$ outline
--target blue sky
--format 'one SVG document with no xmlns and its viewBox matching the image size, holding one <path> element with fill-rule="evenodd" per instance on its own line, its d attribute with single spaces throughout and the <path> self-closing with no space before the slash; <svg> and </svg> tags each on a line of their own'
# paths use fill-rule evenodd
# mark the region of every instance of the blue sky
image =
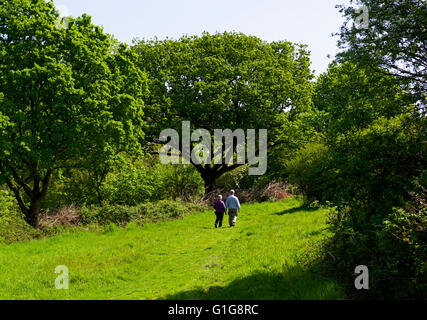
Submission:
<svg viewBox="0 0 427 320">
<path fill-rule="evenodd" d="M 179 38 L 182 34 L 195 35 L 207 31 L 211 33 L 227 31 L 235 31 L 257 36 L 267 41 L 284 40 L 307 44 L 312 56 L 312 68 L 318 74 L 325 71 L 331 59 L 327 58 L 328 53 L 333 57 L 337 52 L 337 37 L 332 37 L 331 33 L 338 31 L 343 21 L 341 15 L 334 5 L 348 2 L 343 0 L 199 0 L 79 0 L 53 0 L 63 15 L 79 16 L 84 13 L 91 15 L 95 24 L 103 26 L 105 32 L 112 34 L 119 40 L 130 44 L 134 38 L 143 38 L 150 39 L 156 36 L 160 39 L 168 38 Z"/>
</svg>

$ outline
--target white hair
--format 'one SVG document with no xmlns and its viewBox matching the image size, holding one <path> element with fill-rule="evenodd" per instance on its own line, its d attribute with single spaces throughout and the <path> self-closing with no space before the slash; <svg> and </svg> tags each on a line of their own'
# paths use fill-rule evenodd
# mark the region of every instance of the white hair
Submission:
<svg viewBox="0 0 427 320">
<path fill-rule="evenodd" d="M 232 194 L 235 194 L 235 190 L 231 189 L 233 190 L 230 190 L 231 195 Z"/>
<path fill-rule="evenodd" d="M 218 199 L 222 199 L 222 195 L 218 195 Z"/>
</svg>

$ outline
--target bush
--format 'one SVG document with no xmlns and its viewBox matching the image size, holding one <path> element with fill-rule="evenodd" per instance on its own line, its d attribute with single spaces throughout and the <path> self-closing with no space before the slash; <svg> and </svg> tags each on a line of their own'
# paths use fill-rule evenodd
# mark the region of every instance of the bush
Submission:
<svg viewBox="0 0 427 320">
<path fill-rule="evenodd" d="M 223 190 L 227 190 L 245 188 L 248 183 L 244 184 L 249 180 L 248 171 L 249 165 L 243 165 L 235 169 L 224 174 L 216 180 L 214 185 L 214 189 Z"/>
<path fill-rule="evenodd" d="M 150 159 L 136 160 L 120 155 L 109 170 L 102 182 L 95 182 L 92 174 L 85 169 L 74 170 L 63 175 L 55 177 L 49 194 L 43 203 L 44 208 L 54 212 L 57 208 L 70 206 L 111 205 L 136 206 L 141 203 L 150 202 L 165 199 L 181 199 L 189 201 L 202 197 L 204 192 L 204 183 L 196 169 L 191 165 L 165 165 L 158 163 L 158 159 Z"/>
<path fill-rule="evenodd" d="M 109 205 L 102 207 L 91 206 L 82 208 L 80 214 L 83 224 L 88 224 L 97 223 L 103 225 L 108 225 L 112 223 L 119 225 L 125 225 L 130 222 L 136 222 L 141 224 L 182 218 L 186 215 L 198 211 L 203 211 L 207 209 L 206 205 L 187 203 L 182 201 L 162 200 L 157 202 L 140 204 L 140 205 L 131 207 L 122 205 Z"/>
<path fill-rule="evenodd" d="M 74 206 L 109 204 L 116 204 L 134 206 L 142 202 L 152 201 L 155 197 L 159 182 L 157 182 L 149 171 L 150 168 L 147 162 L 143 160 L 133 160 L 123 155 L 119 155 L 112 163 L 105 175 L 102 179 L 86 168 L 81 168 L 66 172 L 62 175 L 55 176 L 51 187 L 51 191 L 43 203 L 45 209 L 54 210 L 61 207 Z"/>
<path fill-rule="evenodd" d="M 26 223 L 23 216 L 18 207 L 14 198 L 10 194 L 9 192 L 4 190 L 0 188 L 0 242 L 8 243 L 13 242 L 29 240 L 37 236 L 39 232 L 33 228 Z"/>
<path fill-rule="evenodd" d="M 106 177 L 105 181 L 100 188 L 104 204 L 117 204 L 129 206 L 135 206 L 140 203 L 151 201 L 155 198 L 159 184 L 150 172 L 150 168 L 146 162 L 141 160 L 134 161 L 125 158 L 121 158 L 121 161 L 117 163 L 110 173 Z"/>
<path fill-rule="evenodd" d="M 83 207 L 80 211 L 80 214 L 83 224 L 91 224 L 95 223 L 103 225 L 108 225 L 114 223 L 119 225 L 123 225 L 131 221 L 138 219 L 139 212 L 138 207 L 131 207 L 123 205 L 106 205 L 102 207 L 94 206 Z"/>
<path fill-rule="evenodd" d="M 175 200 L 179 198 L 188 201 L 193 201 L 202 198 L 204 194 L 204 182 L 200 175 L 193 165 L 165 165 L 158 163 L 150 167 L 150 174 L 153 180 L 157 183 L 155 191 L 153 195 L 153 201 L 155 200 L 170 199 Z"/>
<path fill-rule="evenodd" d="M 326 175 L 320 174 L 324 179 L 332 174 L 333 184 L 329 184 L 329 190 L 323 191 L 325 187 L 312 172 L 317 172 L 318 162 L 308 160 L 306 169 L 313 181 L 305 180 L 309 185 L 308 190 L 318 190 L 312 194 L 321 199 L 330 200 L 337 208 L 330 216 L 330 224 L 334 235 L 326 249 L 338 259 L 334 268 L 348 285 L 349 290 L 352 294 L 385 299 L 397 299 L 422 298 L 426 287 L 425 264 L 427 257 L 425 231 L 426 208 L 425 193 L 426 187 L 425 135 L 415 122 L 410 121 L 405 116 L 392 119 L 378 119 L 369 127 L 331 142 L 329 148 L 330 156 Z M 354 289 L 352 273 L 356 265 L 367 265 L 370 271 L 370 290 L 360 292 Z"/>
<path fill-rule="evenodd" d="M 329 191 L 335 192 L 333 191 L 336 187 L 334 173 L 331 167 L 331 163 L 333 163 L 328 147 L 323 144 L 317 144 L 312 143 L 308 144 L 297 152 L 294 158 L 285 162 L 286 170 L 288 173 L 288 181 L 298 186 L 299 187 L 299 191 L 307 197 L 308 201 L 319 200 L 327 201 L 330 197 Z"/>
<path fill-rule="evenodd" d="M 379 223 L 373 224 L 368 221 L 356 224 L 352 216 L 361 213 L 351 208 L 347 208 L 345 213 L 341 212 L 341 220 L 336 213 L 331 215 L 329 221 L 334 227 L 335 234 L 326 247 L 337 259 L 332 267 L 334 271 L 338 271 L 338 275 L 345 284 L 346 282 L 352 296 L 359 298 L 365 298 L 374 297 L 378 299 L 424 299 L 427 286 L 425 259 L 427 257 L 426 234 L 427 223 L 426 219 L 427 211 L 409 212 L 402 209 L 395 209 Z M 357 265 L 367 265 L 370 271 L 370 289 L 359 291 L 354 289 L 353 280 L 348 277 Z"/>
</svg>

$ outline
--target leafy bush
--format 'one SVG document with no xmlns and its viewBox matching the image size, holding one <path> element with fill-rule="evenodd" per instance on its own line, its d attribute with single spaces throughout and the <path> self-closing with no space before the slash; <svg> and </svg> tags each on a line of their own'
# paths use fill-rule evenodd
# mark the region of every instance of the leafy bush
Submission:
<svg viewBox="0 0 427 320">
<path fill-rule="evenodd" d="M 206 206 L 202 204 L 194 204 L 181 201 L 161 200 L 160 201 L 151 203 L 144 203 L 133 207 L 121 205 L 107 205 L 102 207 L 92 206 L 81 208 L 80 213 L 83 224 L 88 224 L 97 223 L 103 225 L 108 225 L 112 223 L 119 225 L 124 225 L 133 221 L 141 224 L 181 218 L 188 214 L 193 212 L 206 210 Z"/>
<path fill-rule="evenodd" d="M 242 166 L 237 168 L 233 170 L 226 173 L 217 179 L 214 186 L 215 189 L 226 190 L 237 189 L 244 188 L 244 184 L 249 180 L 248 171 L 248 165 L 244 165 Z"/>
<path fill-rule="evenodd" d="M 175 200 L 179 198 L 184 200 L 191 201 L 203 197 L 204 191 L 204 182 L 200 175 L 193 165 L 165 165 L 157 163 L 151 167 L 149 171 L 152 178 L 156 183 L 156 188 L 153 196 L 153 200 L 171 199 Z"/>
<path fill-rule="evenodd" d="M 29 226 L 25 221 L 22 213 L 20 212 L 15 200 L 8 191 L 2 190 L 0 187 L 0 242 L 7 242 L 5 243 L 28 240 L 33 238 L 38 235 L 38 231 Z"/>
<path fill-rule="evenodd" d="M 353 216 L 359 214 L 352 208 L 347 208 L 345 214 L 341 213 L 341 218 L 339 222 L 339 214 L 330 215 L 329 223 L 334 225 L 335 234 L 326 248 L 332 252 L 337 259 L 331 269 L 338 272 L 338 277 L 351 288 L 350 292 L 354 296 L 360 298 L 374 297 L 378 299 L 402 299 L 425 298 L 427 280 L 425 266 L 425 258 L 427 257 L 426 234 L 427 223 L 426 218 L 427 211 L 411 212 L 396 208 L 380 222 L 374 225 L 369 222 L 355 224 Z M 370 289 L 359 291 L 354 289 L 353 280 L 347 276 L 358 265 L 367 265 L 370 271 Z"/>
<path fill-rule="evenodd" d="M 131 207 L 123 205 L 106 205 L 102 207 L 94 206 L 83 207 L 80 211 L 81 219 L 83 224 L 88 224 L 97 223 L 103 225 L 108 225 L 112 223 L 121 225 L 125 224 L 130 221 L 137 220 L 139 214 L 138 207 Z"/>
<path fill-rule="evenodd" d="M 300 156 L 294 168 L 305 168 L 292 173 L 306 190 L 312 190 L 307 193 L 324 201 L 330 200 L 336 208 L 330 215 L 330 225 L 334 235 L 326 248 L 336 259 L 334 269 L 348 285 L 349 290 L 353 295 L 390 299 L 421 298 L 426 287 L 425 264 L 427 257 L 425 233 L 426 223 L 426 207 L 425 192 L 426 188 L 425 147 L 425 135 L 417 123 L 403 116 L 390 119 L 380 118 L 364 129 L 329 142 L 329 155 L 326 162 L 326 173 L 320 172 L 324 161 L 312 161 L 310 157 Z M 352 273 L 356 265 L 367 265 L 370 271 L 370 290 L 360 291 L 354 289 Z M 303 155 L 314 154 L 318 159 L 323 157 L 323 152 L 313 153 L 304 151 Z M 328 179 L 334 183 L 324 183 L 321 179 Z"/>
<path fill-rule="evenodd" d="M 116 164 L 111 172 L 106 177 L 105 181 L 100 188 L 100 192 L 103 198 L 103 202 L 107 204 L 118 204 L 130 206 L 135 206 L 140 203 L 151 201 L 155 198 L 155 194 L 159 184 L 149 171 L 149 168 L 145 162 L 141 160 L 132 161 L 129 159 L 121 158 L 121 161 Z"/>
<path fill-rule="evenodd" d="M 334 173 L 331 166 L 332 161 L 330 152 L 326 145 L 317 143 L 308 144 L 297 152 L 294 158 L 285 162 L 286 169 L 288 172 L 288 181 L 299 186 L 300 192 L 308 198 L 309 202 L 316 199 L 321 200 L 325 200 L 329 198 L 329 190 L 335 190 L 335 180 Z"/>
<path fill-rule="evenodd" d="M 96 181 L 92 173 L 85 169 L 75 170 L 56 176 L 50 193 L 44 203 L 44 209 L 54 211 L 61 207 L 75 206 L 106 205 L 136 206 L 141 203 L 150 202 L 165 199 L 171 199 L 175 200 L 179 198 L 189 201 L 202 197 L 204 192 L 204 185 L 199 173 L 192 165 L 165 165 L 158 163 L 157 159 L 147 159 L 137 160 L 121 155 L 116 160 L 102 181 Z"/>
<path fill-rule="evenodd" d="M 101 178 L 92 172 L 90 168 L 82 168 L 69 171 L 54 177 L 52 189 L 44 203 L 44 208 L 52 211 L 58 208 L 73 205 L 77 206 L 107 204 L 119 204 L 123 205 L 134 206 L 142 202 L 152 201 L 156 195 L 155 193 L 158 188 L 158 183 L 149 171 L 150 167 L 145 160 L 139 160 L 131 159 L 123 154 L 116 157 L 103 177 Z"/>
</svg>

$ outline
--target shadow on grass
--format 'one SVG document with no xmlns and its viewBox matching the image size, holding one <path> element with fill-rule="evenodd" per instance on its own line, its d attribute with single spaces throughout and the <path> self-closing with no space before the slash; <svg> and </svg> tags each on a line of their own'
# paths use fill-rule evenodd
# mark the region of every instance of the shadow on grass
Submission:
<svg viewBox="0 0 427 320">
<path fill-rule="evenodd" d="M 225 286 L 214 286 L 207 288 L 197 288 L 162 297 L 161 299 L 172 300 L 271 300 L 307 300 L 330 299 L 342 299 L 343 295 L 341 290 L 334 281 L 325 278 L 321 278 L 307 270 L 297 267 L 290 267 L 280 273 L 276 273 L 258 272 L 247 277 L 235 280 Z"/>
<path fill-rule="evenodd" d="M 304 204 L 303 205 L 296 207 L 290 208 L 280 212 L 275 213 L 278 215 L 290 214 L 295 213 L 301 211 L 309 212 L 318 210 L 318 208 L 314 208 L 309 206 L 310 205 Z"/>
</svg>

